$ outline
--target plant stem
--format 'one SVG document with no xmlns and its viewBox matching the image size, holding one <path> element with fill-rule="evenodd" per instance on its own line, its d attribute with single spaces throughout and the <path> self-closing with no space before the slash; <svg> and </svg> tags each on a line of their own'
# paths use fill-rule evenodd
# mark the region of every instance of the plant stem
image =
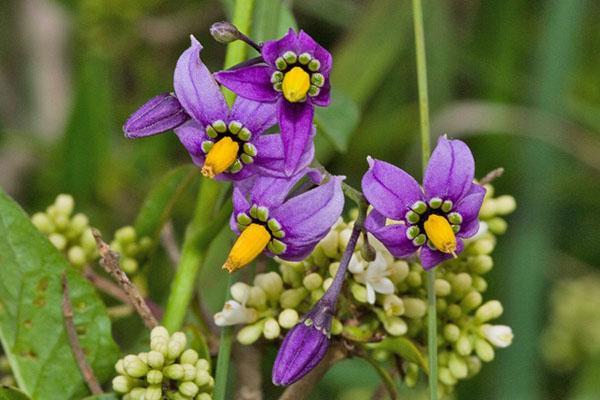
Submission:
<svg viewBox="0 0 600 400">
<path fill-rule="evenodd" d="M 427 76 L 425 42 L 423 23 L 423 13 L 421 0 L 412 0 L 413 12 L 413 20 L 415 40 L 417 76 L 418 84 L 420 119 L 420 127 L 422 162 L 422 170 L 424 175 L 430 155 L 430 133 Z M 436 300 L 434 284 L 435 280 L 435 270 L 432 269 L 427 272 L 427 286 L 428 300 L 427 304 L 428 312 L 428 346 L 429 372 L 429 384 L 430 400 L 437 400 L 437 386 L 438 382 L 437 369 L 437 327 Z"/>
<path fill-rule="evenodd" d="M 254 0 L 235 0 L 232 23 L 237 27 L 239 31 L 245 34 L 250 31 L 254 6 Z M 228 44 L 225 59 L 224 68 L 227 69 L 246 60 L 247 56 L 248 45 L 241 41 L 236 41 Z M 231 105 L 235 98 L 235 94 L 224 87 L 223 92 L 228 103 Z"/>
<path fill-rule="evenodd" d="M 217 363 L 215 371 L 215 386 L 213 392 L 213 400 L 225 400 L 226 398 L 227 386 L 232 346 L 234 334 L 234 330 L 232 326 L 226 326 L 222 328 L 219 344 Z M 234 281 L 233 275 L 229 275 L 227 294 L 229 290 Z"/>
<path fill-rule="evenodd" d="M 211 221 L 219 193 L 219 183 L 205 178 L 202 182 L 198 196 L 193 218 L 187 227 L 179 264 L 174 278 L 171 285 L 171 291 L 167 303 L 163 320 L 163 325 L 171 332 L 179 330 L 184 320 L 194 289 L 198 272 L 207 252 L 208 245 L 200 246 L 198 242 L 200 238 L 200 233 Z"/>
<path fill-rule="evenodd" d="M 381 364 L 376 360 L 366 351 L 365 351 L 358 354 L 359 357 L 367 361 L 376 371 L 380 377 L 389 395 L 391 400 L 397 400 L 399 397 L 399 395 L 395 385 L 394 380 L 387 370 L 381 366 Z"/>
</svg>

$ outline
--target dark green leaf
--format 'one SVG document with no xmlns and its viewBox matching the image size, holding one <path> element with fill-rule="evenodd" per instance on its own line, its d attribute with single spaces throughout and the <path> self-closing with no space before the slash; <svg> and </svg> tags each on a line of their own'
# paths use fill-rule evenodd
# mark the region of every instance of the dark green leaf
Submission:
<svg viewBox="0 0 600 400">
<path fill-rule="evenodd" d="M 341 152 L 346 152 L 352 134 L 356 128 L 360 117 L 360 112 L 356 103 L 342 92 L 334 90 L 332 93 L 332 100 L 329 107 L 317 107 L 315 120 L 316 118 L 317 129 L 328 137 L 336 149 Z"/>
<path fill-rule="evenodd" d="M 30 398 L 24 393 L 14 388 L 3 386 L 4 387 L 0 387 L 0 400 L 29 400 Z"/>
<path fill-rule="evenodd" d="M 0 189 L 0 339 L 20 388 L 34 398 L 53 399 L 79 399 L 88 392 L 69 345 L 63 321 L 61 275 L 66 270 L 74 312 L 74 323 L 79 334 L 79 340 L 89 362 L 99 380 L 104 381 L 112 375 L 114 363 L 118 356 L 118 349 L 111 336 L 111 324 L 103 304 L 90 284 L 76 270 L 72 269 L 64 258 L 52 245 L 30 222 L 26 214 Z"/>
<path fill-rule="evenodd" d="M 170 216 L 174 206 L 179 197 L 190 183 L 193 177 L 197 175 L 197 169 L 190 165 L 186 165 L 177 168 L 169 172 L 164 176 L 160 180 L 150 192 L 147 197 L 138 215 L 134 224 L 138 237 L 148 236 L 154 239 L 157 239 L 164 224 Z"/>
<path fill-rule="evenodd" d="M 403 337 L 387 337 L 380 342 L 365 344 L 366 348 L 386 350 L 394 353 L 406 360 L 414 363 L 420 366 L 424 371 L 428 371 L 425 355 L 421 351 L 410 339 Z"/>
</svg>

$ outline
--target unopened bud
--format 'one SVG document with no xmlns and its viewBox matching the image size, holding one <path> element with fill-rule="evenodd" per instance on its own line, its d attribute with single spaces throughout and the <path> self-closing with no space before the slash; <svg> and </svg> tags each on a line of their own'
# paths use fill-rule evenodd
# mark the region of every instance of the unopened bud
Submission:
<svg viewBox="0 0 600 400">
<path fill-rule="evenodd" d="M 485 362 L 489 362 L 493 360 L 495 355 L 493 347 L 484 339 L 477 338 L 475 341 L 475 351 L 477 355 L 481 360 Z"/>
<path fill-rule="evenodd" d="M 149 369 L 146 363 L 143 362 L 138 356 L 134 355 L 127 355 L 123 360 L 123 367 L 126 373 L 130 376 L 135 378 L 139 378 L 143 376 L 147 373 Z"/>
<path fill-rule="evenodd" d="M 463 379 L 467 377 L 468 373 L 468 368 L 466 362 L 460 357 L 453 353 L 451 353 L 449 357 L 448 363 L 448 367 L 453 376 L 459 379 Z"/>
<path fill-rule="evenodd" d="M 54 245 L 54 247 L 61 251 L 62 251 L 66 248 L 67 242 L 66 238 L 62 235 L 57 233 L 53 233 L 48 236 L 49 241 Z"/>
<path fill-rule="evenodd" d="M 474 272 L 478 274 L 484 274 L 488 272 L 492 269 L 493 265 L 493 259 L 488 255 L 483 254 L 475 256 L 468 258 L 469 268 Z"/>
<path fill-rule="evenodd" d="M 331 333 L 333 335 L 338 335 L 342 333 L 343 329 L 343 325 L 339 319 L 335 318 L 332 320 Z"/>
<path fill-rule="evenodd" d="M 461 302 L 462 307 L 466 310 L 471 310 L 477 308 L 482 302 L 482 297 L 480 293 L 476 291 L 472 290 L 474 291 L 471 291 L 465 295 Z"/>
<path fill-rule="evenodd" d="M 403 281 L 408 277 L 410 270 L 409 266 L 407 262 L 403 260 L 398 260 L 389 265 L 388 270 L 390 273 L 389 277 L 393 283 L 397 284 Z"/>
<path fill-rule="evenodd" d="M 206 393 L 199 393 L 195 398 L 195 400 L 212 400 L 212 396 L 210 394 Z"/>
<path fill-rule="evenodd" d="M 443 297 L 448 296 L 451 292 L 452 289 L 450 284 L 447 280 L 439 278 L 435 280 L 435 291 L 437 296 L 439 297 Z"/>
<path fill-rule="evenodd" d="M 87 261 L 85 252 L 84 251 L 80 246 L 73 246 L 68 250 L 67 257 L 70 263 L 75 266 L 79 267 L 83 266 L 86 262 Z"/>
<path fill-rule="evenodd" d="M 439 380 L 446 385 L 450 386 L 454 386 L 457 382 L 457 380 L 448 368 L 443 367 L 439 369 L 438 376 Z"/>
<path fill-rule="evenodd" d="M 117 372 L 118 373 L 122 375 L 126 375 L 126 373 L 123 367 L 123 359 L 119 359 L 116 363 L 115 365 L 115 369 Z"/>
<path fill-rule="evenodd" d="M 131 243 L 135 241 L 137 236 L 136 233 L 135 229 L 131 226 L 124 226 L 126 227 L 119 228 L 115 233 L 115 239 L 123 245 Z"/>
<path fill-rule="evenodd" d="M 124 272 L 128 274 L 133 274 L 138 271 L 139 267 L 138 261 L 136 259 L 128 257 L 124 257 L 121 261 L 121 266 Z"/>
<path fill-rule="evenodd" d="M 157 385 L 161 383 L 163 378 L 163 373 L 159 370 L 153 369 L 148 372 L 146 376 L 146 379 L 149 384 L 153 384 Z"/>
<path fill-rule="evenodd" d="M 197 371 L 194 365 L 188 364 L 181 364 L 183 368 L 184 372 L 182 379 L 182 380 L 187 381 L 189 381 L 194 380 L 197 374 Z"/>
<path fill-rule="evenodd" d="M 406 279 L 406 283 L 411 287 L 416 288 L 421 286 L 423 282 L 422 279 L 421 273 L 416 271 L 410 271 Z"/>
<path fill-rule="evenodd" d="M 303 287 L 299 287 L 301 288 L 291 289 L 286 290 L 281 294 L 279 302 L 282 308 L 296 308 L 308 294 L 308 291 Z"/>
<path fill-rule="evenodd" d="M 455 342 L 459 339 L 460 333 L 460 329 L 457 325 L 453 324 L 446 324 L 443 329 L 443 335 L 446 340 L 450 342 Z"/>
<path fill-rule="evenodd" d="M 323 281 L 323 283 L 322 287 L 324 291 L 327 291 L 333 282 L 333 278 L 329 277 Z"/>
<path fill-rule="evenodd" d="M 187 381 L 189 382 L 184 382 L 180 384 L 178 389 L 181 394 L 190 398 L 195 396 L 198 392 L 199 391 L 199 387 L 193 382 L 191 382 Z"/>
<path fill-rule="evenodd" d="M 405 310 L 403 301 L 397 295 L 392 294 L 390 295 L 385 295 L 383 299 L 383 306 L 385 313 L 389 316 L 399 316 L 404 314 Z"/>
<path fill-rule="evenodd" d="M 487 234 L 486 236 L 482 238 L 477 240 L 470 246 L 469 250 L 471 254 L 480 255 L 489 255 L 494 249 L 495 245 L 495 241 Z"/>
<path fill-rule="evenodd" d="M 34 224 L 39 231 L 45 234 L 49 234 L 54 231 L 54 227 L 52 223 L 46 214 L 39 212 L 34 214 L 31 218 L 32 223 Z"/>
<path fill-rule="evenodd" d="M 210 384 L 212 378 L 207 370 L 197 370 L 197 374 L 195 380 L 194 378 L 194 382 L 200 387 L 203 387 Z"/>
<path fill-rule="evenodd" d="M 164 357 L 163 353 L 156 351 L 153 350 L 147 353 L 147 362 L 150 367 L 156 369 L 161 369 L 164 364 Z"/>
<path fill-rule="evenodd" d="M 258 286 L 254 286 L 250 288 L 249 297 L 247 303 L 249 307 L 257 309 L 264 309 L 267 304 L 267 296 L 264 290 Z"/>
<path fill-rule="evenodd" d="M 218 42 L 223 44 L 227 44 L 235 41 L 240 39 L 240 33 L 238 29 L 234 25 L 230 23 L 225 21 L 221 21 L 213 24 L 210 28 L 210 33 L 213 38 Z"/>
<path fill-rule="evenodd" d="M 263 328 L 263 334 L 266 339 L 271 340 L 275 339 L 279 336 L 281 331 L 278 322 L 273 318 L 268 318 L 265 322 Z"/>
<path fill-rule="evenodd" d="M 469 355 L 472 351 L 472 345 L 470 340 L 468 336 L 464 335 L 461 335 L 461 336 L 456 343 L 455 347 L 458 354 L 464 356 L 465 356 Z"/>
<path fill-rule="evenodd" d="M 309 290 L 312 291 L 317 289 L 320 288 L 323 282 L 323 278 L 317 273 L 312 273 L 303 278 L 303 283 L 304 287 Z"/>
<path fill-rule="evenodd" d="M 279 297 L 283 291 L 283 282 L 281 277 L 278 273 L 274 272 L 267 273 L 261 274 L 256 275 L 254 281 L 254 285 L 260 287 L 266 294 L 267 298 L 271 301 L 276 301 Z"/>
<path fill-rule="evenodd" d="M 507 195 L 503 195 L 495 198 L 495 207 L 497 215 L 506 215 L 512 213 L 516 208 L 516 202 L 513 196 Z"/>
<path fill-rule="evenodd" d="M 168 344 L 168 348 L 167 357 L 171 359 L 175 359 L 182 353 L 185 348 L 187 341 L 185 334 L 181 332 L 175 332 L 171 337 Z"/>
<path fill-rule="evenodd" d="M 195 364 L 197 371 L 208 371 L 210 367 L 210 366 L 209 362 L 205 359 L 199 359 Z"/>
<path fill-rule="evenodd" d="M 132 389 L 133 385 L 133 381 L 130 377 L 122 375 L 119 375 L 112 379 L 112 387 L 115 392 L 120 393 L 127 393 Z"/>
<path fill-rule="evenodd" d="M 457 294 L 462 294 L 467 292 L 471 288 L 472 282 L 472 276 L 467 273 L 463 272 L 456 275 L 452 281 L 451 285 L 453 290 Z"/>
<path fill-rule="evenodd" d="M 503 313 L 503 309 L 502 305 L 499 301 L 495 300 L 490 300 L 478 308 L 475 315 L 479 321 L 484 322 L 500 317 Z"/>
<path fill-rule="evenodd" d="M 180 364 L 173 364 L 166 366 L 163 370 L 163 374 L 168 378 L 175 380 L 179 380 L 183 378 L 185 372 L 183 366 Z"/>
<path fill-rule="evenodd" d="M 158 385 L 151 385 L 147 388 L 146 389 L 143 399 L 146 400 L 161 400 L 162 396 L 162 389 L 161 385 L 157 384 Z"/>
<path fill-rule="evenodd" d="M 198 361 L 199 357 L 198 353 L 195 350 L 191 349 L 187 349 L 181 354 L 180 358 L 180 362 L 183 364 L 189 364 L 194 365 Z"/>
<path fill-rule="evenodd" d="M 67 194 L 59 194 L 56 198 L 54 205 L 56 212 L 65 216 L 69 216 L 73 211 L 75 203 L 73 197 Z"/>
<path fill-rule="evenodd" d="M 460 318 L 462 314 L 462 310 L 460 306 L 456 304 L 450 304 L 447 308 L 446 313 L 449 318 L 453 320 L 456 320 Z"/>
<path fill-rule="evenodd" d="M 469 374 L 469 378 L 479 373 L 481 369 L 482 365 L 481 361 L 478 357 L 474 356 L 471 356 L 466 359 Z"/>
<path fill-rule="evenodd" d="M 249 345 L 255 342 L 261 336 L 263 328 L 264 321 L 260 321 L 252 325 L 248 325 L 241 329 L 237 334 L 237 339 L 241 344 L 245 345 Z"/>
<path fill-rule="evenodd" d="M 500 348 L 508 347 L 512 342 L 513 338 L 513 334 L 512 330 L 509 326 L 503 325 L 490 325 L 486 324 L 482 326 L 481 325 L 480 330 L 481 334 L 493 345 Z"/>
<path fill-rule="evenodd" d="M 486 291 L 488 286 L 486 279 L 480 276 L 474 276 L 473 279 L 473 288 L 479 292 L 482 293 Z"/>
<path fill-rule="evenodd" d="M 330 258 L 337 258 L 338 254 L 339 244 L 339 234 L 337 230 L 331 229 L 329 233 L 323 238 L 319 244 L 323 251 L 326 256 Z"/>
<path fill-rule="evenodd" d="M 427 306 L 423 300 L 416 298 L 403 298 L 403 300 L 405 311 L 404 315 L 409 318 L 416 319 L 421 318 L 426 314 L 426 310 Z"/>
<path fill-rule="evenodd" d="M 352 282 L 350 286 L 350 289 L 353 296 L 355 300 L 361 303 L 366 303 L 367 301 L 367 292 L 366 287 L 357 283 L 353 282 Z"/>
<path fill-rule="evenodd" d="M 495 217 L 487 221 L 489 231 L 497 235 L 501 235 L 505 233 L 507 229 L 507 222 L 503 219 L 499 217 Z"/>
<path fill-rule="evenodd" d="M 292 309 L 284 309 L 279 315 L 278 319 L 279 325 L 285 329 L 291 329 L 298 322 L 299 318 L 298 312 L 296 310 Z"/>
<path fill-rule="evenodd" d="M 250 296 L 250 286 L 243 282 L 235 282 L 230 288 L 230 292 L 233 299 L 242 304 L 246 304 Z"/>
</svg>

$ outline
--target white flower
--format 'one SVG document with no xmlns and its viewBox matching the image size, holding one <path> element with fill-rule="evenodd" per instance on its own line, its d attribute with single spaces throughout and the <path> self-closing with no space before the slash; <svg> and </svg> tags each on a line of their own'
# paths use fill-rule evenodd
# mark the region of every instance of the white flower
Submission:
<svg viewBox="0 0 600 400">
<path fill-rule="evenodd" d="M 480 328 L 483 335 L 488 341 L 496 347 L 500 348 L 504 348 L 509 346 L 512 342 L 514 336 L 512 330 L 509 326 L 503 325 L 493 325 L 485 324 Z"/>
<path fill-rule="evenodd" d="M 215 324 L 218 326 L 227 326 L 239 324 L 245 324 L 254 322 L 257 318 L 257 311 L 251 308 L 247 308 L 241 304 L 234 300 L 230 300 L 225 303 L 222 311 L 215 314 L 214 317 Z"/>
<path fill-rule="evenodd" d="M 358 274 L 363 273 L 366 267 L 366 262 L 362 260 L 361 256 L 357 253 L 354 253 L 352 256 L 350 261 L 348 265 L 348 269 L 351 273 L 356 274 Z"/>
<path fill-rule="evenodd" d="M 375 292 L 383 294 L 394 294 L 394 284 L 387 276 L 391 275 L 388 269 L 388 264 L 385 260 L 384 256 L 381 252 L 377 252 L 375 260 L 369 263 L 365 271 L 355 274 L 355 279 L 359 282 L 365 284 L 367 289 L 367 301 L 371 304 L 375 304 Z"/>
</svg>

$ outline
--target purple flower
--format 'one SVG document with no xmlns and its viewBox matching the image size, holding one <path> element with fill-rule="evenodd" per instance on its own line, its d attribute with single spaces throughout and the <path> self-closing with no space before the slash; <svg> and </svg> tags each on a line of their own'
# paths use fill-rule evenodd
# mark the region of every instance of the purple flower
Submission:
<svg viewBox="0 0 600 400">
<path fill-rule="evenodd" d="M 330 331 L 335 301 L 332 305 L 330 299 L 322 298 L 313 308 L 286 336 L 280 348 L 272 370 L 272 380 L 275 385 L 289 385 L 299 380 L 314 368 L 324 357 L 329 346 Z"/>
<path fill-rule="evenodd" d="M 363 193 L 375 209 L 368 216 L 365 227 L 386 246 L 393 255 L 400 258 L 408 256 L 420 248 L 420 259 L 424 269 L 429 269 L 462 251 L 464 246 L 462 239 L 472 237 L 477 231 L 479 226 L 478 215 L 486 190 L 480 185 L 473 183 L 474 173 L 474 159 L 468 147 L 464 142 L 441 137 L 431 157 L 424 177 L 423 188 L 406 172 L 388 163 L 369 158 L 369 171 L 363 176 L 362 183 Z M 386 219 L 402 222 L 398 224 L 386 225 Z"/>
<path fill-rule="evenodd" d="M 132 138 L 145 137 L 173 129 L 191 156 L 194 163 L 201 167 L 203 175 L 212 178 L 216 176 L 223 179 L 240 180 L 257 173 L 275 176 L 283 176 L 283 144 L 280 134 L 262 135 L 264 131 L 276 123 L 276 108 L 274 104 L 263 103 L 241 98 L 237 99 L 230 110 L 220 89 L 218 84 L 199 57 L 202 46 L 192 35 L 191 45 L 179 58 L 174 75 L 174 84 L 175 94 L 162 94 L 152 99 L 132 115 L 124 125 L 126 136 Z M 304 168 L 312 161 L 313 147 L 309 146 L 299 161 L 298 168 Z"/>
<path fill-rule="evenodd" d="M 285 37 L 279 40 L 265 42 L 262 47 L 262 57 L 267 65 L 255 65 L 216 73 L 215 77 L 222 84 L 241 96 L 253 100 L 277 105 L 278 118 L 282 134 L 285 156 L 285 172 L 289 177 L 299 170 L 298 166 L 303 154 L 311 143 L 311 129 L 314 113 L 314 105 L 327 106 L 330 101 L 329 75 L 332 63 L 332 55 L 304 32 L 295 33 L 291 28 Z"/>
<path fill-rule="evenodd" d="M 327 182 L 290 198 L 290 192 L 305 174 L 298 174 L 291 178 L 256 177 L 240 183 L 234 188 L 233 197 L 234 209 L 231 220 L 231 226 L 233 230 L 240 233 L 223 267 L 231 272 L 248 264 L 264 251 L 270 256 L 276 255 L 285 260 L 298 261 L 307 257 L 317 243 L 325 236 L 341 214 L 344 203 L 344 199 L 341 184 L 344 177 L 334 176 Z"/>
</svg>

